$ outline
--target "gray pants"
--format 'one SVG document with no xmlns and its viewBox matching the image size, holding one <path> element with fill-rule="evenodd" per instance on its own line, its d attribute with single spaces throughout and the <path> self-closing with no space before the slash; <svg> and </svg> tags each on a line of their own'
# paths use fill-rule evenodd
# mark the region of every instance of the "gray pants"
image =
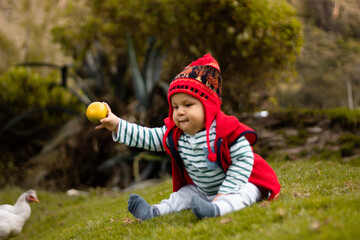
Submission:
<svg viewBox="0 0 360 240">
<path fill-rule="evenodd" d="M 218 197 L 214 203 L 219 208 L 221 216 L 231 212 L 237 211 L 247 206 L 249 206 L 261 200 L 265 197 L 263 193 L 253 184 L 249 182 L 238 191 L 240 192 L 229 194 L 224 196 Z M 162 200 L 160 204 L 153 205 L 159 209 L 160 215 L 168 214 L 168 213 L 181 211 L 182 210 L 191 208 L 191 200 L 194 195 L 198 195 L 205 200 L 212 201 L 216 195 L 211 196 L 207 196 L 202 193 L 197 189 L 195 185 L 191 184 L 192 185 L 187 185 L 178 190 L 178 191 L 171 194 L 169 199 Z"/>
</svg>

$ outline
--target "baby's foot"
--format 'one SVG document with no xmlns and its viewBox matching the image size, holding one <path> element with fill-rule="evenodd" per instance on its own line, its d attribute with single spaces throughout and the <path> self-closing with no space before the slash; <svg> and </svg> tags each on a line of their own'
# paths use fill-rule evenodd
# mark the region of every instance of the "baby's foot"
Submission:
<svg viewBox="0 0 360 240">
<path fill-rule="evenodd" d="M 144 221 L 145 220 L 150 219 L 154 217 L 153 209 L 153 207 L 149 204 L 140 196 L 136 194 L 132 194 L 129 196 L 128 205 L 128 209 L 130 213 L 132 213 L 133 216 L 140 219 Z M 159 214 L 155 214 L 156 216 Z M 157 213 L 155 210 L 154 212 Z"/>
<path fill-rule="evenodd" d="M 209 202 L 203 199 L 197 195 L 195 195 L 192 199 L 192 210 L 195 215 L 199 218 L 201 219 L 207 217 L 215 217 L 219 215 L 218 212 L 219 212 L 217 206 L 211 202 Z"/>
</svg>

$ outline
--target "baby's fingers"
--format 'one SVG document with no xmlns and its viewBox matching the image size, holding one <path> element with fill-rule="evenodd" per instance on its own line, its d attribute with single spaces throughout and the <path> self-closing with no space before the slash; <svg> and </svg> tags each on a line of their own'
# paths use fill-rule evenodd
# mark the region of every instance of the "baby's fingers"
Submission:
<svg viewBox="0 0 360 240">
<path fill-rule="evenodd" d="M 105 128 L 105 125 L 104 124 L 101 124 L 97 126 L 96 125 L 95 130 L 97 130 Z"/>
<path fill-rule="evenodd" d="M 100 129 L 107 128 L 108 124 L 109 126 L 109 122 L 110 122 L 108 117 L 104 118 L 100 120 L 100 125 L 96 126 L 95 128 L 96 130 Z"/>
<path fill-rule="evenodd" d="M 106 108 L 107 108 L 107 112 L 108 112 L 107 116 L 109 116 L 109 112 L 110 114 L 112 112 L 110 106 L 105 102 L 102 103 L 105 104 Z"/>
</svg>

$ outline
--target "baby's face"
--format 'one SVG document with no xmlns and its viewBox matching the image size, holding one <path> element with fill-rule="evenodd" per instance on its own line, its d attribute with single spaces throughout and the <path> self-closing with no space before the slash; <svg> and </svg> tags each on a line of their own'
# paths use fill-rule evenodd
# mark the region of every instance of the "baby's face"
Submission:
<svg viewBox="0 0 360 240">
<path fill-rule="evenodd" d="M 175 93 L 171 98 L 171 102 L 173 109 L 173 119 L 177 127 L 183 131 L 188 134 L 193 135 L 205 128 L 205 113 L 203 105 L 200 101 L 196 98 L 184 93 Z"/>
</svg>

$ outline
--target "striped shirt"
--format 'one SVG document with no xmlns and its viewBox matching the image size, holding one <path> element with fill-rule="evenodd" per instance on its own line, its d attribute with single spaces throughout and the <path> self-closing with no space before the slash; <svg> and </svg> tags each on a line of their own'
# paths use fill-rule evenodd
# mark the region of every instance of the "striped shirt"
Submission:
<svg viewBox="0 0 360 240">
<path fill-rule="evenodd" d="M 251 173 L 254 161 L 252 149 L 245 137 L 239 138 L 236 143 L 230 147 L 230 155 L 232 163 L 225 174 L 215 161 L 215 163 L 207 160 L 208 150 L 206 140 L 206 131 L 204 130 L 192 135 L 182 133 L 179 139 L 178 146 L 178 151 L 184 163 L 185 168 L 189 174 L 194 183 L 201 192 L 209 196 L 219 193 L 233 193 L 237 192 L 247 183 Z M 166 130 L 166 126 L 155 128 L 149 128 L 145 127 L 119 119 L 118 131 L 113 133 L 113 140 L 127 145 L 133 147 L 137 147 L 152 151 L 165 151 L 162 140 Z M 216 135 L 216 121 L 214 121 L 211 126 L 209 135 L 210 145 L 213 148 Z"/>
</svg>

